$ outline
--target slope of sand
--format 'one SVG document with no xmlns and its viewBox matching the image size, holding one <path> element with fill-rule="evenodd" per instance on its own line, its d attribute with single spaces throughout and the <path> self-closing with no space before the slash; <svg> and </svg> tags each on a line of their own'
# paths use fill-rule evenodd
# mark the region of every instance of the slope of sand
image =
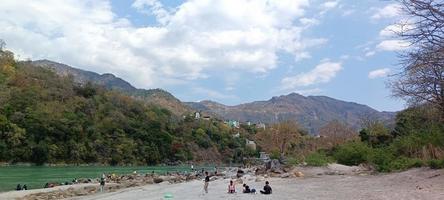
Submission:
<svg viewBox="0 0 444 200">
<path fill-rule="evenodd" d="M 226 191 L 229 179 L 221 179 L 210 182 L 209 193 L 204 195 L 202 187 L 203 181 L 193 181 L 185 183 L 175 184 L 164 183 L 134 188 L 130 188 L 115 192 L 99 194 L 85 197 L 78 197 L 73 199 L 100 200 L 112 200 L 129 199 L 136 200 L 149 199 L 158 200 L 165 199 L 164 195 L 168 193 L 173 195 L 172 199 L 191 200 L 201 199 L 206 200 L 211 200 L 260 199 L 287 199 L 291 200 L 296 199 L 364 199 L 368 200 L 399 199 L 409 200 L 410 199 L 416 199 L 433 200 L 444 199 L 444 170 L 433 170 L 422 168 L 398 173 L 379 175 L 319 175 L 313 174 L 308 177 L 302 178 L 290 178 L 286 179 L 278 178 L 272 178 L 268 179 L 271 183 L 273 190 L 273 195 L 249 194 L 240 194 L 241 184 L 237 185 L 238 194 L 227 194 Z M 254 177 L 249 177 L 242 179 L 253 188 L 259 189 L 263 187 L 263 182 L 256 182 Z M 308 170 L 306 174 L 313 172 Z"/>
</svg>

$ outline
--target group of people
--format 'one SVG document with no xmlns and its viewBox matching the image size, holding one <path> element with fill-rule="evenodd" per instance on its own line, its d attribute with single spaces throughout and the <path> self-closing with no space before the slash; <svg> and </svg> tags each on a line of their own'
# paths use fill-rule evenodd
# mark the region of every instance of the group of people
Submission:
<svg viewBox="0 0 444 200">
<path fill-rule="evenodd" d="M 261 194 L 272 194 L 272 190 L 271 186 L 270 186 L 268 181 L 266 181 L 265 183 L 265 187 L 264 185 L 263 190 L 260 191 Z M 256 189 L 252 188 L 250 188 L 247 184 L 243 184 L 243 193 L 251 193 L 255 194 L 256 193 Z M 230 183 L 228 187 L 228 193 L 236 193 L 235 186 L 234 182 L 231 180 L 230 179 Z"/>
<path fill-rule="evenodd" d="M 262 191 L 259 192 L 262 194 L 267 194 L 265 195 L 272 194 L 272 189 L 268 181 L 266 181 Z M 208 172 L 205 172 L 204 187 L 205 194 L 206 193 L 208 193 L 208 188 L 210 180 L 210 176 L 209 176 Z M 243 184 L 243 193 L 251 193 L 255 194 L 256 193 L 256 189 L 252 188 L 250 188 L 247 184 Z M 234 182 L 231 179 L 230 182 L 228 186 L 228 193 L 236 193 L 236 190 Z"/>
<path fill-rule="evenodd" d="M 28 189 L 26 184 L 25 183 L 22 187 L 21 184 L 19 184 L 16 186 L 16 190 L 18 191 L 23 190 L 27 190 Z"/>
</svg>

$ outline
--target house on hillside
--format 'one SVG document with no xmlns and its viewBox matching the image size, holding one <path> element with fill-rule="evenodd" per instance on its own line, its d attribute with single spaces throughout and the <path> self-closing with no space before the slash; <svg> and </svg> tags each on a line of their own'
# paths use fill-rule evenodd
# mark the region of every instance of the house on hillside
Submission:
<svg viewBox="0 0 444 200">
<path fill-rule="evenodd" d="M 203 120 L 207 120 L 207 121 L 211 119 L 212 118 L 208 115 L 204 115 L 202 118 Z"/>
<path fill-rule="evenodd" d="M 259 159 L 265 162 L 266 161 L 270 160 L 270 158 L 268 154 L 264 152 L 260 152 L 260 156 Z"/>
<path fill-rule="evenodd" d="M 256 123 L 256 128 L 259 129 L 264 129 L 265 130 L 266 129 L 266 125 L 263 123 L 258 123 L 257 125 Z"/>
<path fill-rule="evenodd" d="M 238 121 L 234 120 L 229 120 L 228 123 L 229 126 L 233 128 L 239 128 L 240 124 Z"/>
<path fill-rule="evenodd" d="M 246 139 L 246 146 L 253 150 L 256 150 L 256 143 L 254 141 Z"/>
<path fill-rule="evenodd" d="M 195 119 L 198 120 L 202 117 L 201 116 L 199 112 L 195 112 Z"/>
</svg>

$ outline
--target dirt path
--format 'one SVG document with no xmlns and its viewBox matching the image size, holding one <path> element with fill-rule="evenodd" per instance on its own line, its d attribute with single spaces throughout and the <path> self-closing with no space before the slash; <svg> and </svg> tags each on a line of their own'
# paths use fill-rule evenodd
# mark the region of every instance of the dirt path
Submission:
<svg viewBox="0 0 444 200">
<path fill-rule="evenodd" d="M 395 199 L 422 199 L 433 200 L 444 199 L 444 170 L 433 170 L 423 168 L 419 169 L 413 169 L 405 172 L 380 175 L 355 176 L 343 175 L 320 175 L 312 174 L 311 176 L 303 178 L 291 178 L 287 179 L 273 178 L 268 179 L 273 187 L 273 194 L 268 196 L 257 194 L 243 194 L 239 193 L 242 189 L 240 184 L 236 185 L 238 193 L 234 194 L 227 194 L 226 189 L 230 179 L 211 181 L 208 194 L 203 194 L 201 181 L 195 181 L 177 184 L 173 184 L 163 183 L 159 184 L 127 189 L 116 192 L 107 193 L 84 197 L 74 198 L 75 199 L 100 200 L 136 199 L 152 199 L 157 200 L 164 199 L 164 195 L 168 193 L 172 194 L 174 199 L 189 200 L 202 199 L 207 200 L 226 199 L 230 200 L 239 199 L 302 199 L 361 199 L 372 200 Z M 247 183 L 253 188 L 259 189 L 263 187 L 263 182 L 254 182 L 254 177 L 243 179 Z M 309 174 L 313 171 L 307 170 L 305 174 Z"/>
</svg>

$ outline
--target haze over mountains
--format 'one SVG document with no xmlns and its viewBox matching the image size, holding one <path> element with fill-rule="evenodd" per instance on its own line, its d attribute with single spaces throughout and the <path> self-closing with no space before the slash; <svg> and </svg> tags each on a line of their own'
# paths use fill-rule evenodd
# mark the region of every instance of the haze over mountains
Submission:
<svg viewBox="0 0 444 200">
<path fill-rule="evenodd" d="M 302 125 L 311 133 L 316 133 L 322 126 L 331 121 L 336 120 L 343 122 L 357 129 L 360 128 L 360 121 L 364 118 L 372 118 L 387 121 L 392 121 L 396 113 L 392 112 L 380 112 L 368 106 L 351 102 L 347 102 L 324 96 L 310 96 L 306 97 L 295 93 L 274 97 L 265 101 L 257 101 L 233 106 L 229 106 L 208 100 L 197 102 L 182 102 L 166 91 L 159 89 L 138 89 L 134 87 L 126 81 L 111 74 L 98 74 L 94 72 L 87 71 L 74 68 L 67 65 L 46 60 L 31 61 L 34 65 L 48 68 L 63 76 L 71 75 L 76 82 L 82 83 L 91 82 L 95 84 L 101 85 L 109 89 L 118 90 L 143 101 L 159 105 L 171 110 L 175 115 L 181 115 L 198 111 L 226 120 L 235 120 L 243 122 L 249 121 L 255 123 L 273 123 L 285 120 L 296 120 Z"/>
</svg>

